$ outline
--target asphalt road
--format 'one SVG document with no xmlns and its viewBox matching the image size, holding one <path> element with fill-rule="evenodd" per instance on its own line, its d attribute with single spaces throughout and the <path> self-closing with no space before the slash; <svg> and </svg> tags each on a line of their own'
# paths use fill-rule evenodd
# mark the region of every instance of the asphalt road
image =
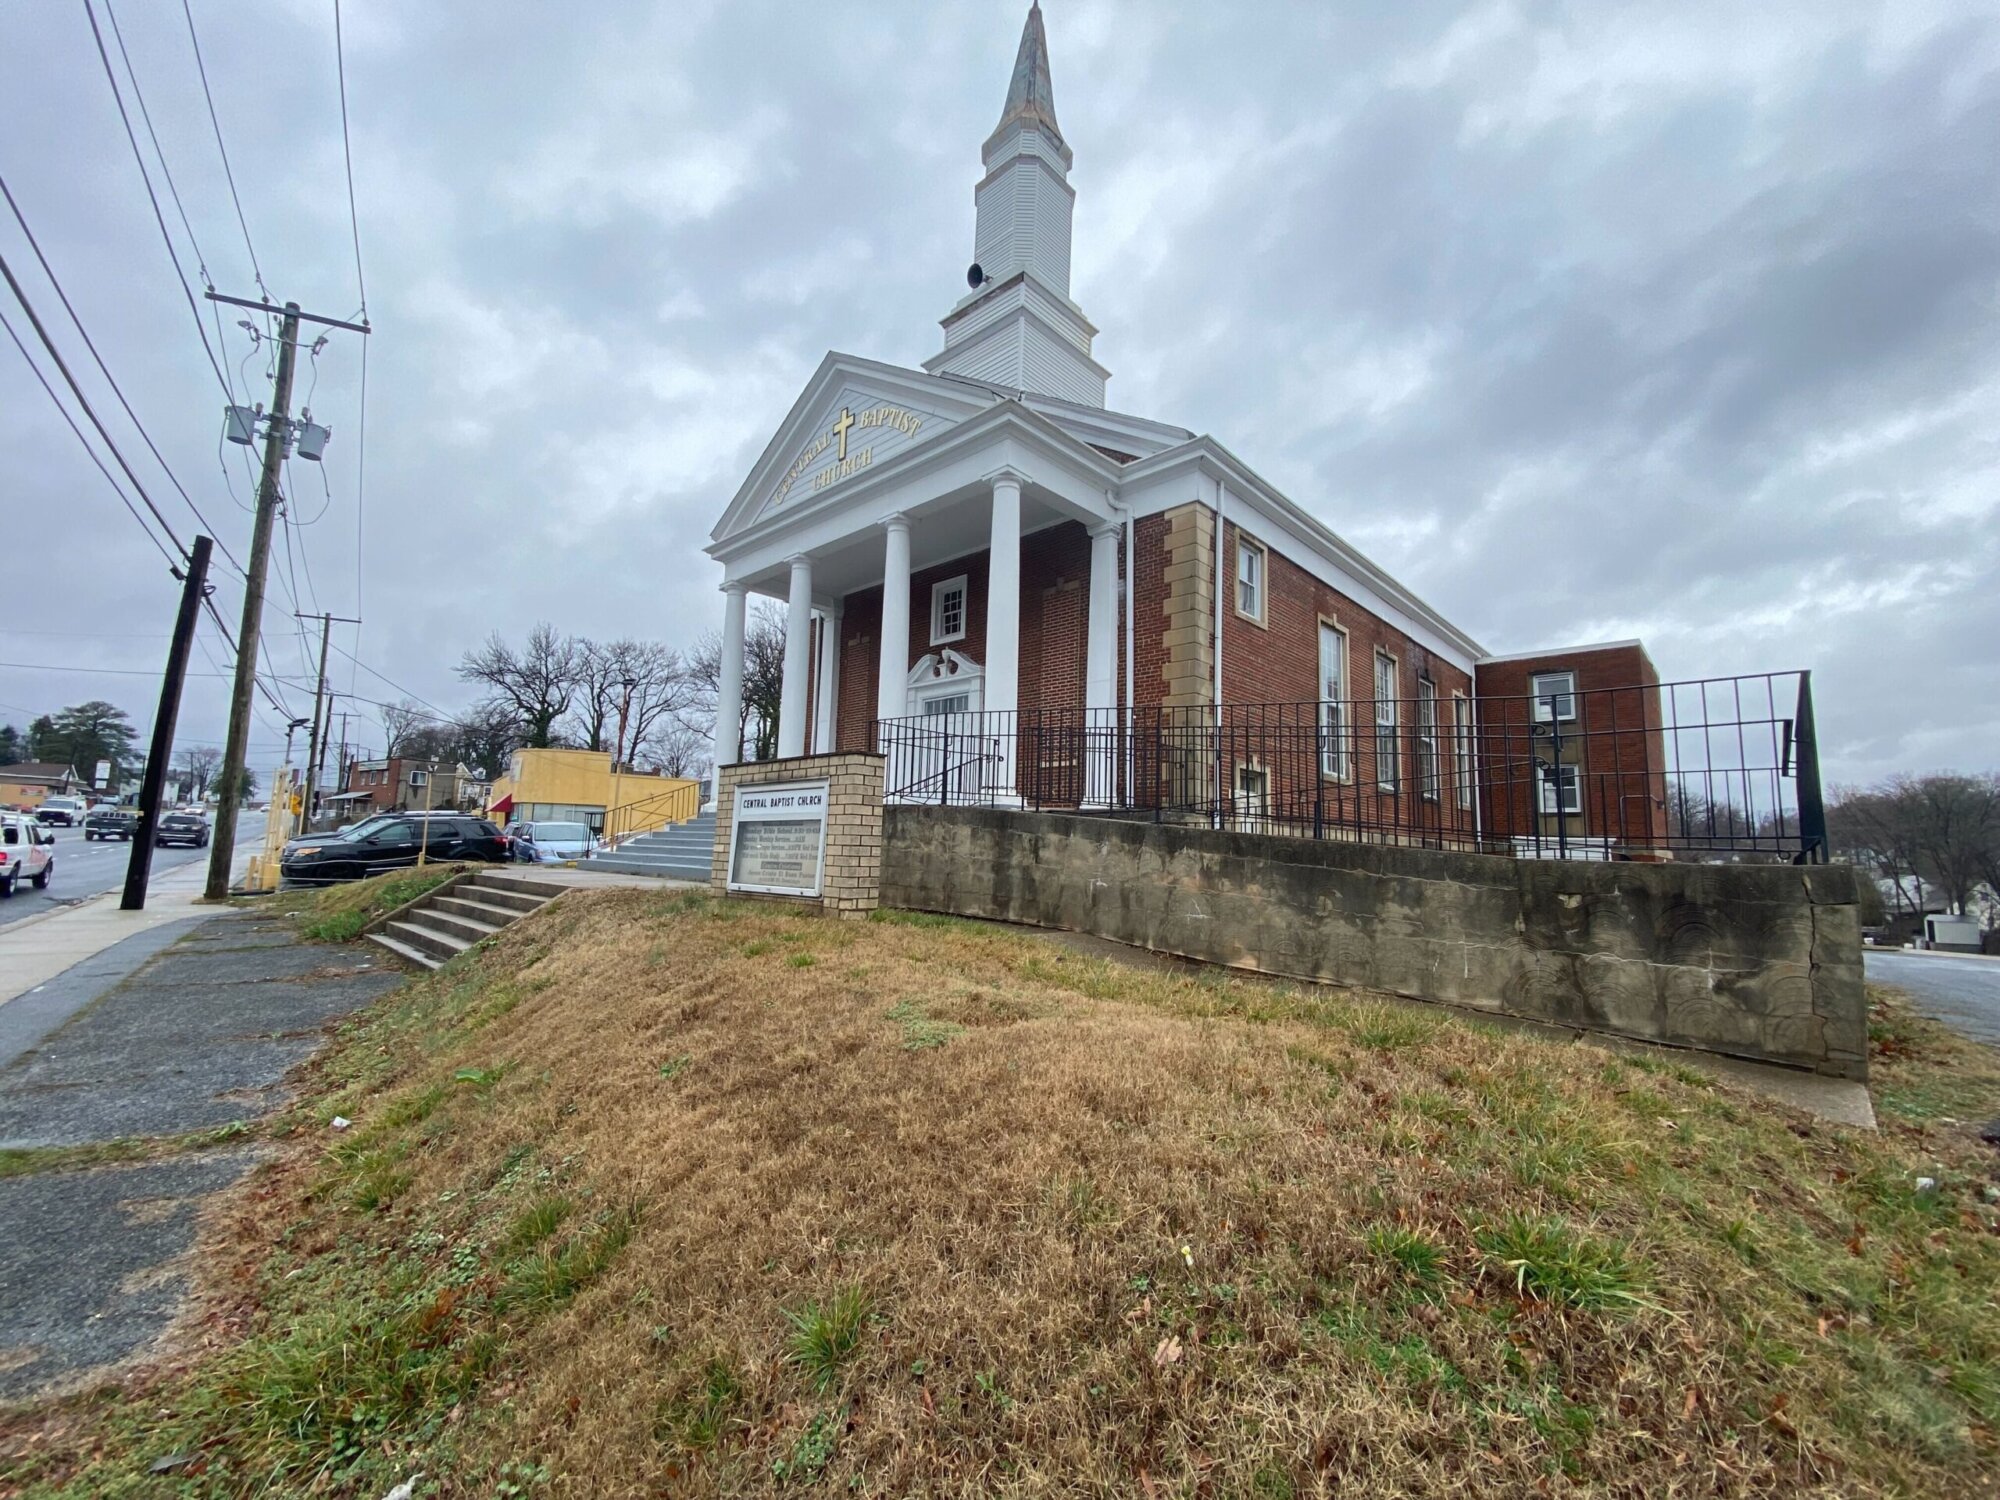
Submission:
<svg viewBox="0 0 2000 1500">
<path fill-rule="evenodd" d="M 57 840 L 54 876 L 47 890 L 37 890 L 23 879 L 11 898 L 0 898 L 0 926 L 124 886 L 132 846 L 126 841 L 86 841 L 82 827 L 53 828 Z M 152 865 L 153 877 L 195 861 L 206 861 L 211 849 L 155 848 Z M 238 849 L 247 841 L 262 841 L 266 814 L 246 810 L 238 818 Z"/>
<path fill-rule="evenodd" d="M 1943 1022 L 1970 1039 L 2000 1047 L 2000 960 L 1935 956 L 1889 950 L 1864 949 L 1865 977 L 1875 982 L 1895 986 L 1913 997 L 1921 1013 Z"/>
</svg>

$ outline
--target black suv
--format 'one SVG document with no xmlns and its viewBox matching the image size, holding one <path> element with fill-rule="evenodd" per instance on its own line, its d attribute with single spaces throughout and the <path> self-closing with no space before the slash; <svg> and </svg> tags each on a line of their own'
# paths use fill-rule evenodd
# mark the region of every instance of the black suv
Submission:
<svg viewBox="0 0 2000 1500">
<path fill-rule="evenodd" d="M 509 859 L 509 841 L 494 824 L 478 817 L 433 815 L 375 818 L 341 833 L 303 840 L 286 849 L 281 858 L 282 879 L 289 884 L 323 884 L 363 878 L 394 869 L 416 865 L 420 856 L 434 862 L 475 861 L 502 863 Z"/>
<path fill-rule="evenodd" d="M 199 815 L 188 813 L 167 813 L 160 818 L 155 835 L 155 844 L 162 847 L 174 844 L 184 844 L 195 849 L 209 844 L 210 832 L 207 820 Z"/>
<path fill-rule="evenodd" d="M 132 808 L 104 806 L 90 810 L 83 820 L 85 841 L 118 839 L 130 841 L 138 825 L 138 816 Z"/>
</svg>

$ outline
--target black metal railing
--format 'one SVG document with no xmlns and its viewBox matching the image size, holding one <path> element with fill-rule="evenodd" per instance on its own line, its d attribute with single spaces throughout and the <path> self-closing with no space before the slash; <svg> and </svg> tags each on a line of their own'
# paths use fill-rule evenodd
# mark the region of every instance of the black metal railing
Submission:
<svg viewBox="0 0 2000 1500">
<path fill-rule="evenodd" d="M 1586 859 L 1825 860 L 1825 832 L 1809 673 L 1789 672 L 1480 698 L 1425 690 L 1418 697 L 1111 709 L 1043 708 L 1004 713 L 950 713 L 877 721 L 874 747 L 886 756 L 886 790 L 891 802 L 1077 810 L 1190 822 L 1247 832 L 1418 845 L 1534 857 Z"/>
</svg>

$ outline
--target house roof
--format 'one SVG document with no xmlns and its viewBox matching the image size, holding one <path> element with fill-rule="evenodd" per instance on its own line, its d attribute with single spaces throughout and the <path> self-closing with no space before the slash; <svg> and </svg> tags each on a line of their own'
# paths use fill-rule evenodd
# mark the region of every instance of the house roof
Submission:
<svg viewBox="0 0 2000 1500">
<path fill-rule="evenodd" d="M 57 763 L 35 762 L 22 762 L 0 767 L 0 779 L 21 782 L 45 781 L 49 782 L 78 781 L 83 780 L 72 767 Z"/>
</svg>

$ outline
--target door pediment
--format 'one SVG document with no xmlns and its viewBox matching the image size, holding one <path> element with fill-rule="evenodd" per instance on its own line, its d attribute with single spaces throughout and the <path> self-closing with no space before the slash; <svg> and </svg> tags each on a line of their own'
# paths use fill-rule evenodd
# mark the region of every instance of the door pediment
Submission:
<svg viewBox="0 0 2000 1500">
<path fill-rule="evenodd" d="M 846 356 L 830 355 L 797 401 L 715 529 L 713 539 L 718 542 L 775 516 L 804 508 L 809 501 L 933 438 L 994 403 L 999 398 L 967 384 Z"/>
</svg>

